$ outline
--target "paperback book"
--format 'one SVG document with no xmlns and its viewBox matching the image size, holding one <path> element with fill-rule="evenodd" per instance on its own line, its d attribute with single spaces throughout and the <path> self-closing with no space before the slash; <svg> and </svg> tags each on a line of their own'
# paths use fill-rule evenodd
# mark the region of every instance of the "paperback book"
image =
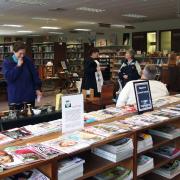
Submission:
<svg viewBox="0 0 180 180">
<path fill-rule="evenodd" d="M 95 179 L 100 180 L 129 180 L 133 179 L 133 174 L 132 170 L 124 168 L 125 167 L 118 166 L 116 167 L 111 169 L 95 176 Z"/>
<path fill-rule="evenodd" d="M 176 128 L 175 126 L 169 125 L 165 125 L 167 126 L 159 127 L 154 129 L 150 129 L 149 132 L 150 134 L 162 137 L 169 139 L 173 139 L 179 137 L 180 135 L 180 128 Z"/>
<path fill-rule="evenodd" d="M 13 139 L 21 139 L 26 138 L 32 135 L 31 133 L 24 128 L 13 128 L 15 129 L 11 129 L 6 131 L 0 132 L 3 134 Z"/>
<path fill-rule="evenodd" d="M 165 146 L 161 147 L 155 150 L 154 151 L 153 153 L 167 158 L 172 159 L 178 157 L 180 154 L 180 149 L 174 147 L 168 146 Z"/>
<path fill-rule="evenodd" d="M 72 158 L 69 158 L 64 160 L 59 163 L 58 174 L 58 179 L 65 180 L 76 179 L 82 176 L 83 176 L 83 172 L 84 170 L 83 165 L 85 162 L 83 159 L 76 157 Z"/>
<path fill-rule="evenodd" d="M 14 141 L 14 139 L 9 137 L 5 135 L 0 133 L 0 145 L 6 144 Z"/>
<path fill-rule="evenodd" d="M 179 160 L 175 160 L 175 161 L 169 163 L 161 167 L 160 168 L 153 171 L 154 173 L 159 175 L 168 179 L 172 179 L 178 175 L 180 174 L 180 162 Z"/>
<path fill-rule="evenodd" d="M 154 162 L 153 158 L 149 157 L 145 155 L 141 155 L 138 159 L 137 176 L 138 175 L 140 175 L 154 168 Z"/>
<path fill-rule="evenodd" d="M 50 179 L 38 170 L 37 169 L 33 169 L 33 170 L 26 171 L 22 173 L 17 174 L 13 176 L 3 179 L 5 180 L 50 180 Z"/>
<path fill-rule="evenodd" d="M 137 149 L 138 153 L 142 152 L 153 147 L 153 143 L 152 136 L 148 134 L 142 133 L 141 132 L 138 136 L 138 148 Z"/>
<path fill-rule="evenodd" d="M 107 137 L 118 134 L 123 133 L 128 131 L 125 129 L 123 129 L 119 127 L 116 125 L 111 125 L 111 123 L 103 123 L 105 124 L 100 124 L 92 126 L 85 127 L 84 130 L 84 131 L 95 134 L 102 136 Z"/>
<path fill-rule="evenodd" d="M 65 153 L 72 153 L 81 149 L 85 148 L 89 146 L 89 144 L 81 141 L 76 140 L 69 138 L 67 137 L 69 136 L 61 136 L 61 137 L 51 140 L 43 142 L 41 143 L 44 145 L 48 145 L 46 146 L 53 147 L 55 149 L 59 150 Z"/>
</svg>

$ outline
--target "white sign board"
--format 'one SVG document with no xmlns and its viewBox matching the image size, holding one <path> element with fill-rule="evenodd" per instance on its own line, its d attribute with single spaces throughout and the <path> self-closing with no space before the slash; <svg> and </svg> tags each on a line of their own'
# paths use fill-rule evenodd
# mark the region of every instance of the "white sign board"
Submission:
<svg viewBox="0 0 180 180">
<path fill-rule="evenodd" d="M 84 128 L 84 107 L 83 96 L 82 94 L 78 94 L 76 95 L 72 95 L 62 96 L 62 133 L 66 133 L 82 129 Z"/>
</svg>

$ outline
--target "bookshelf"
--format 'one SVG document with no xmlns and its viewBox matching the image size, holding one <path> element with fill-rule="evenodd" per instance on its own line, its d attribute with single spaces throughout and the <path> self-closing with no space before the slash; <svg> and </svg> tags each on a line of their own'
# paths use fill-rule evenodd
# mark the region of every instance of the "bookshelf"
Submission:
<svg viewBox="0 0 180 180">
<path fill-rule="evenodd" d="M 81 77 L 83 74 L 84 66 L 83 68 L 84 62 L 84 61 L 88 56 L 89 51 L 92 46 L 93 48 L 93 45 L 92 44 L 84 43 L 70 43 L 72 44 L 67 44 L 66 47 L 66 55 L 69 71 L 72 73 L 79 73 L 77 74 Z"/>
<path fill-rule="evenodd" d="M 124 58 L 125 51 L 131 47 L 128 46 L 104 46 L 100 47 L 96 47 L 98 48 L 100 52 L 100 56 L 99 60 L 102 71 L 103 76 L 104 80 L 111 80 L 109 79 L 116 80 L 118 77 L 118 72 L 122 63 L 122 59 Z"/>
<path fill-rule="evenodd" d="M 68 157 L 77 156 L 85 159 L 84 170 L 84 174 L 79 180 L 90 178 L 97 174 L 119 165 L 133 170 L 133 179 L 135 180 L 141 178 L 146 179 L 146 177 L 152 177 L 156 180 L 160 180 L 159 176 L 153 173 L 153 170 L 157 169 L 162 166 L 170 162 L 175 159 L 180 159 L 180 156 L 172 159 L 165 158 L 158 155 L 152 154 L 152 151 L 164 145 L 173 143 L 177 148 L 180 148 L 180 140 L 179 142 L 180 137 L 171 139 L 160 138 L 156 136 L 153 136 L 153 147 L 147 150 L 137 154 L 137 138 L 138 134 L 143 132 L 147 133 L 147 130 L 164 126 L 162 125 L 170 124 L 180 128 L 180 124 L 179 123 L 180 117 L 168 119 L 162 122 L 160 122 L 135 130 L 126 133 L 113 136 L 109 137 L 86 148 L 74 152 L 70 154 L 64 154 L 54 158 L 42 161 L 40 161 L 30 164 L 24 165 L 4 171 L 5 172 L 0 173 L 0 178 L 2 178 L 22 172 L 35 168 L 37 168 L 52 180 L 57 180 L 58 162 Z M 90 151 L 92 148 L 101 146 L 108 143 L 119 139 L 125 137 L 129 137 L 133 139 L 133 143 L 134 147 L 133 157 L 125 159 L 125 160 L 115 163 L 112 162 L 100 157 L 93 154 Z M 55 133 L 53 133 L 37 137 L 33 137 L 29 139 L 19 140 L 13 143 L 7 145 L 3 145 L 0 149 L 11 146 L 18 145 L 24 145 L 30 143 L 37 143 L 45 141 L 59 137 L 61 135 L 60 131 Z M 142 154 L 146 155 L 154 158 L 154 168 L 141 174 L 142 175 L 137 176 L 137 157 Z M 109 119 L 104 120 L 104 122 L 111 122 L 117 120 L 122 120 L 126 117 L 116 117 Z M 92 125 L 98 124 L 102 122 L 96 122 Z M 128 117 L 132 116 L 136 114 L 134 114 L 125 116 Z"/>
<path fill-rule="evenodd" d="M 9 56 L 12 55 L 13 49 L 13 42 L 9 42 L 5 43 L 1 43 L 0 46 L 0 80 L 4 79 L 3 78 L 2 65 L 4 58 Z"/>
<path fill-rule="evenodd" d="M 66 58 L 66 45 L 65 43 L 51 42 L 46 42 L 42 43 L 32 43 L 32 47 L 31 45 L 32 51 L 32 55 L 34 62 L 37 67 L 39 71 L 40 76 L 42 79 L 46 77 L 45 67 L 48 62 L 52 62 L 53 64 L 54 72 L 57 73 L 60 69 L 61 65 L 61 61 L 64 61 Z"/>
</svg>

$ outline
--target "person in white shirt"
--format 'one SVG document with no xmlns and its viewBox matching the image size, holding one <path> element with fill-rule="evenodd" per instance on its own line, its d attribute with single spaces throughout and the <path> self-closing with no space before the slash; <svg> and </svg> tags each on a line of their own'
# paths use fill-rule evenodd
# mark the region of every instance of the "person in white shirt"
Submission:
<svg viewBox="0 0 180 180">
<path fill-rule="evenodd" d="M 151 64 L 147 65 L 146 65 L 142 72 L 141 78 L 140 80 L 130 81 L 127 83 L 120 93 L 116 104 L 116 107 L 120 107 L 125 105 L 129 105 L 136 104 L 136 101 L 134 89 L 133 82 L 138 81 L 145 80 L 149 80 L 150 88 L 151 90 L 152 100 L 158 99 L 157 98 L 169 95 L 169 93 L 166 87 L 166 85 L 161 82 L 154 80 L 156 76 L 157 70 L 155 65 L 149 65 Z"/>
</svg>

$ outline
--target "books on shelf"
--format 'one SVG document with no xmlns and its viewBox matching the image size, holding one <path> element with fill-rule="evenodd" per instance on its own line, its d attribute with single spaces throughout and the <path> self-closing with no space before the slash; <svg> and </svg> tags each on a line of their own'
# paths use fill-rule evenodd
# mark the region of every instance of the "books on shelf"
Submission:
<svg viewBox="0 0 180 180">
<path fill-rule="evenodd" d="M 50 180 L 48 177 L 38 170 L 36 169 L 31 169 L 33 170 L 26 171 L 12 176 L 4 179 L 5 180 L 22 180 L 20 179 L 25 180 Z"/>
<path fill-rule="evenodd" d="M 42 144 L 34 144 L 29 147 L 29 148 L 34 151 L 38 153 L 42 156 L 43 156 L 43 158 L 47 159 L 55 157 L 59 155 L 63 154 L 63 153 L 57 150 L 52 147 L 47 146 Z"/>
<path fill-rule="evenodd" d="M 31 132 L 30 132 L 24 128 L 15 128 L 13 129 L 8 130 L 1 132 L 1 133 L 13 139 L 23 139 L 28 137 L 32 135 Z"/>
<path fill-rule="evenodd" d="M 76 157 L 72 158 L 66 159 L 62 161 L 59 163 L 58 174 L 58 179 L 61 180 L 65 180 L 76 179 L 82 177 L 83 175 L 84 168 L 83 165 L 85 162 L 83 159 Z"/>
<path fill-rule="evenodd" d="M 160 168 L 153 171 L 154 173 L 164 177 L 168 179 L 172 179 L 178 175 L 180 174 L 180 161 L 178 160 L 174 160 L 174 161 L 167 164 L 161 167 Z"/>
<path fill-rule="evenodd" d="M 167 126 L 159 127 L 154 129 L 150 129 L 149 132 L 150 134 L 162 137 L 169 139 L 173 139 L 179 137 L 180 135 L 180 128 L 176 128 L 175 126 L 169 125 L 165 125 Z"/>
<path fill-rule="evenodd" d="M 4 169 L 9 169 L 23 164 L 23 162 L 13 154 L 9 153 L 9 152 L 4 150 L 0 150 L 0 167 L 2 167 Z"/>
<path fill-rule="evenodd" d="M 6 144 L 14 141 L 14 139 L 9 137 L 5 135 L 0 133 L 0 145 Z"/>
<path fill-rule="evenodd" d="M 138 175 L 140 175 L 154 168 L 154 159 L 150 157 L 145 155 L 141 155 L 138 159 L 137 174 Z"/>
<path fill-rule="evenodd" d="M 163 157 L 165 157 L 169 159 L 172 159 L 178 157 L 180 154 L 180 149 L 170 146 L 163 146 L 153 151 L 153 153 L 159 155 Z"/>
<path fill-rule="evenodd" d="M 103 123 L 105 124 L 100 124 L 92 126 L 89 126 L 84 128 L 84 131 L 95 134 L 102 136 L 107 137 L 118 134 L 127 132 L 128 131 L 127 129 L 123 129 L 118 126 L 111 123 Z"/>
<path fill-rule="evenodd" d="M 34 136 L 37 136 L 51 133 L 61 131 L 62 125 L 62 121 L 63 120 L 60 119 L 56 120 L 48 122 L 41 123 L 33 125 L 28 125 L 23 127 L 28 131 L 32 133 L 31 134 Z"/>
<path fill-rule="evenodd" d="M 179 97 L 175 95 L 176 96 L 165 96 L 157 99 L 153 101 L 153 107 L 159 107 L 169 104 L 174 103 L 179 101 L 180 99 Z"/>
<path fill-rule="evenodd" d="M 46 145 L 54 148 L 55 149 L 59 150 L 65 153 L 72 153 L 81 149 L 86 148 L 91 145 L 89 144 L 88 143 L 83 141 L 79 141 L 78 139 L 73 139 L 65 135 L 63 136 L 62 136 L 58 138 L 43 142 L 41 143 L 44 145 Z"/>
<path fill-rule="evenodd" d="M 94 143 L 98 142 L 104 139 L 104 137 L 99 135 L 97 135 L 90 133 L 82 131 L 74 131 L 76 132 L 66 134 L 66 137 L 69 139 L 74 140 L 80 142 L 80 141 L 86 143 L 90 145 Z"/>
<path fill-rule="evenodd" d="M 113 142 L 99 147 L 98 148 L 94 148 L 92 149 L 92 153 L 103 158 L 113 162 L 118 162 L 128 158 L 132 156 L 133 152 L 133 144 L 132 139 L 128 138 L 123 138 L 121 139 Z"/>
<path fill-rule="evenodd" d="M 89 113 L 85 113 L 84 116 L 85 120 L 90 119 L 92 119 L 96 121 L 99 121 L 114 117 L 119 116 L 125 115 L 131 113 L 133 113 L 137 111 L 135 107 L 136 106 L 130 105 L 126 105 L 128 106 L 124 106 L 120 108 L 112 107 L 107 108 L 102 110 L 94 111 L 93 111 Z"/>
<path fill-rule="evenodd" d="M 114 179 L 121 180 L 129 180 L 133 179 L 133 174 L 132 170 L 119 166 L 118 166 L 114 168 L 113 168 L 102 173 L 96 175 L 94 178 L 98 180 L 116 180 Z"/>
<path fill-rule="evenodd" d="M 138 136 L 138 142 L 137 149 L 138 153 L 142 152 L 153 147 L 153 143 L 152 136 L 148 134 L 142 133 L 141 132 Z"/>
</svg>

